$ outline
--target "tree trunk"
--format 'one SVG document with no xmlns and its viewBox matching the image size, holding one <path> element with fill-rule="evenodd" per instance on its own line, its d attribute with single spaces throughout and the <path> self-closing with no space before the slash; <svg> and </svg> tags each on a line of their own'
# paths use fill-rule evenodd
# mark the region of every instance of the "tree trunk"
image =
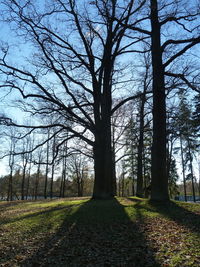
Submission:
<svg viewBox="0 0 200 267">
<path fill-rule="evenodd" d="M 13 199 L 13 177 L 14 161 L 14 155 L 12 153 L 12 148 L 13 144 L 11 143 L 11 154 L 9 156 L 9 161 L 10 173 L 9 177 L 8 186 L 7 201 L 12 201 Z M 12 140 L 10 141 L 12 142 Z"/>
<path fill-rule="evenodd" d="M 62 192 L 62 197 L 64 198 L 65 197 L 65 193 L 66 181 L 66 170 L 67 160 L 67 156 L 65 155 L 63 155 L 63 177 Z"/>
<path fill-rule="evenodd" d="M 183 151 L 182 137 L 180 135 L 180 140 L 181 154 L 182 168 L 183 179 L 184 189 L 184 196 L 186 203 L 187 201 L 187 196 L 186 185 L 185 170 L 184 162 Z"/>
<path fill-rule="evenodd" d="M 113 179 L 113 187 L 114 195 L 118 194 L 117 193 L 117 189 L 116 178 L 116 171 L 115 156 L 115 128 L 113 125 L 112 130 L 112 165 L 113 171 L 112 169 Z"/>
<path fill-rule="evenodd" d="M 143 136 L 140 135 L 138 147 L 137 165 L 137 179 L 136 196 L 139 197 L 143 197 L 143 169 L 142 160 L 143 156 L 142 158 L 143 148 Z"/>
<path fill-rule="evenodd" d="M 190 166 L 191 175 L 192 179 L 191 178 L 192 184 L 192 189 L 193 197 L 193 201 L 196 202 L 195 190 L 194 183 L 194 174 L 193 169 L 192 158 L 191 151 L 191 147 L 190 142 L 188 137 L 188 146 L 189 152 Z"/>
<path fill-rule="evenodd" d="M 140 116 L 139 134 L 138 150 L 137 161 L 137 187 L 136 196 L 139 197 L 143 197 L 144 192 L 143 187 L 143 156 L 144 138 L 144 110 L 145 96 L 141 98 Z"/>
<path fill-rule="evenodd" d="M 11 169 L 9 177 L 8 192 L 7 197 L 7 201 L 12 201 L 13 199 L 13 186 L 12 182 L 13 178 L 13 173 L 12 169 Z"/>
<path fill-rule="evenodd" d="M 22 181 L 21 188 L 21 200 L 24 200 L 24 195 L 25 191 L 24 193 L 25 181 L 26 171 L 27 161 L 23 167 Z"/>
<path fill-rule="evenodd" d="M 172 160 L 173 145 L 173 143 L 171 139 L 169 142 L 168 140 L 167 155 L 167 177 L 169 178 L 171 166 Z M 168 143 L 171 142 L 171 144 Z"/>
<path fill-rule="evenodd" d="M 151 36 L 152 46 L 152 57 L 153 79 L 153 133 L 152 156 L 152 170 L 151 193 L 151 200 L 162 201 L 169 201 L 168 186 L 168 181 L 166 163 L 166 98 L 165 91 L 164 74 L 164 70 L 162 62 L 162 51 L 160 37 L 160 26 L 158 18 L 157 0 L 151 0 L 151 24 L 152 32 Z"/>
<path fill-rule="evenodd" d="M 133 145 L 133 139 L 132 141 L 131 148 L 132 146 L 131 151 L 131 168 L 132 182 L 132 195 L 135 196 L 135 182 L 134 175 L 135 177 L 134 170 L 134 160 Z"/>
<path fill-rule="evenodd" d="M 94 183 L 93 198 L 96 199 L 108 199 L 113 197 L 115 193 L 114 191 L 113 184 L 113 158 L 111 146 L 111 135 L 109 129 L 106 130 L 104 127 L 99 128 L 100 132 L 97 136 L 97 133 L 95 137 L 94 152 L 94 164 L 95 178 Z"/>
<path fill-rule="evenodd" d="M 50 132 L 48 129 L 48 138 L 46 152 L 46 161 L 47 159 L 46 167 L 45 180 L 44 193 L 44 197 L 46 200 L 47 196 L 47 189 L 48 175 L 49 161 L 49 140 Z"/>
<path fill-rule="evenodd" d="M 52 200 L 53 196 L 53 188 L 54 174 L 55 165 L 54 164 L 54 160 L 53 160 L 51 172 L 51 177 L 50 192 L 50 197 Z"/>
<path fill-rule="evenodd" d="M 38 188 L 40 176 L 40 162 L 38 165 L 38 168 L 35 181 L 35 197 L 34 195 L 35 199 L 36 200 L 37 200 L 38 194 Z"/>
<path fill-rule="evenodd" d="M 55 155 L 55 151 L 56 139 L 54 135 L 53 141 L 52 156 L 52 161 L 51 176 L 50 191 L 50 197 L 52 200 L 53 196 L 53 185 L 54 177 L 55 165 L 55 161 L 54 157 Z"/>
<path fill-rule="evenodd" d="M 82 187 L 82 178 L 80 172 L 77 172 L 77 193 L 78 197 L 82 197 L 83 196 Z"/>
</svg>

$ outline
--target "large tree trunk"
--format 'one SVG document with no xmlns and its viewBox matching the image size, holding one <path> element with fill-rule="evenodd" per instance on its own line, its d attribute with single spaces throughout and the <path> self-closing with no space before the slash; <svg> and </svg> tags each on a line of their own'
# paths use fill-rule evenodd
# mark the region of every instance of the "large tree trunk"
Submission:
<svg viewBox="0 0 200 267">
<path fill-rule="evenodd" d="M 95 131 L 94 135 L 95 139 L 93 148 L 94 160 L 94 164 L 95 178 L 94 183 L 93 198 L 102 199 L 108 199 L 114 197 L 116 190 L 116 183 L 115 178 L 113 173 L 114 167 L 112 146 L 111 123 L 112 96 L 112 80 L 114 61 L 114 57 L 112 56 L 113 40 L 113 32 L 112 34 L 113 21 L 110 21 L 109 23 L 107 39 L 105 44 L 102 67 L 99 74 L 99 80 L 95 82 L 94 87 L 94 107 L 95 127 Z"/>
<path fill-rule="evenodd" d="M 151 22 L 152 32 L 151 36 L 152 40 L 152 56 L 153 78 L 153 133 L 152 156 L 152 171 L 151 194 L 151 200 L 164 201 L 169 200 L 168 187 L 168 181 L 166 163 L 166 98 L 165 93 L 164 72 L 164 68 L 162 62 L 162 52 L 160 38 L 160 26 L 158 18 L 157 0 L 151 0 Z"/>
<path fill-rule="evenodd" d="M 110 129 L 107 129 L 101 128 L 99 134 L 95 136 L 94 155 L 94 165 L 95 177 L 93 194 L 93 198 L 98 199 L 108 199 L 113 197 L 115 193 L 114 191 L 113 174 L 113 158 L 111 146 L 111 138 Z"/>
</svg>

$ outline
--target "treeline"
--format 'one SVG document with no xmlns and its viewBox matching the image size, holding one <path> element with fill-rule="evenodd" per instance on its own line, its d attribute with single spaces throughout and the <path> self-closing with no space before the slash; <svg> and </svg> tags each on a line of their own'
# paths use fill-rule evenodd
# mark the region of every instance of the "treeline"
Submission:
<svg viewBox="0 0 200 267">
<path fill-rule="evenodd" d="M 78 180 L 76 175 L 73 175 L 67 178 L 64 182 L 61 176 L 52 181 L 49 177 L 46 181 L 46 176 L 42 172 L 30 174 L 25 177 L 23 182 L 23 175 L 20 171 L 16 171 L 12 177 L 12 185 L 9 186 L 10 180 L 10 176 L 8 175 L 0 177 L 0 200 L 35 200 L 47 198 L 49 199 L 58 198 L 71 197 L 75 197 L 92 196 L 92 190 L 94 181 L 93 177 L 89 177 L 88 174 L 84 173 L 84 176 L 79 177 L 80 181 Z M 12 186 L 12 192 L 8 191 L 10 186 Z M 22 190 L 22 180 L 24 185 Z"/>
</svg>

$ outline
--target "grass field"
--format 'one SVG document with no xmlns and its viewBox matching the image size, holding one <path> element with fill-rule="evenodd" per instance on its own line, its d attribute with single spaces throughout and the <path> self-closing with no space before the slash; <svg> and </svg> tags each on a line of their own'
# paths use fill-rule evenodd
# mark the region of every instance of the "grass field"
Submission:
<svg viewBox="0 0 200 267">
<path fill-rule="evenodd" d="M 13 266 L 92 266 L 132 266 L 141 267 L 150 266 L 154 267 L 159 266 L 200 266 L 200 204 L 192 204 L 180 202 L 171 202 L 169 206 L 150 203 L 148 201 L 137 198 L 117 198 L 113 200 L 103 201 L 97 201 L 86 199 L 65 199 L 49 201 L 23 202 L 14 202 L 10 203 L 4 202 L 0 202 L 0 266 L 4 267 Z"/>
</svg>

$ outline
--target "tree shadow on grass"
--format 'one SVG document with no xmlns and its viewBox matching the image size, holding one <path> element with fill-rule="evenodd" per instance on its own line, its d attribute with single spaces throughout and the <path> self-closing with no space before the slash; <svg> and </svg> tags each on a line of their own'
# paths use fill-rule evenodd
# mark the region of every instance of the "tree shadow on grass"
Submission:
<svg viewBox="0 0 200 267">
<path fill-rule="evenodd" d="M 136 217 L 144 227 L 144 231 L 147 239 L 155 249 L 155 252 L 159 261 L 164 263 L 168 266 L 200 266 L 200 218 L 200 205 L 185 204 L 172 201 L 167 203 L 163 203 L 148 201 L 142 201 L 142 200 L 134 204 Z M 128 199 L 134 202 L 134 199 Z"/>
<path fill-rule="evenodd" d="M 189 230 L 200 235 L 200 204 L 195 204 L 199 206 L 199 210 L 198 208 L 194 211 L 188 210 L 192 208 L 192 206 L 188 206 L 191 204 L 184 204 L 177 203 L 173 201 L 169 201 L 171 202 L 165 203 L 149 202 L 151 208 L 165 217 L 166 217 L 187 228 Z M 181 206 L 185 205 L 185 207 Z"/>
<path fill-rule="evenodd" d="M 138 201 L 133 198 L 126 198 L 136 203 L 134 206 L 136 210 L 137 218 L 143 220 L 145 213 L 157 213 L 165 217 L 166 218 L 170 219 L 181 225 L 186 227 L 187 229 L 197 233 L 200 234 L 200 204 L 196 204 L 195 211 L 192 211 L 192 205 L 194 204 L 184 203 L 179 203 L 172 201 L 165 202 L 151 201 L 146 201 L 146 204 L 142 199 Z"/>
<path fill-rule="evenodd" d="M 62 224 L 56 233 L 45 239 L 43 243 L 33 255 L 27 258 L 22 262 L 18 266 L 73 266 L 123 266 L 152 267 L 161 266 L 155 260 L 153 251 L 147 242 L 144 235 L 137 222 L 132 222 L 121 204 L 115 199 L 112 200 L 104 201 L 91 200 L 81 205 L 69 216 L 69 214 L 64 218 Z"/>
<path fill-rule="evenodd" d="M 29 219 L 33 219 L 35 217 L 42 216 L 47 217 L 45 218 L 51 217 L 51 213 L 55 211 L 64 210 L 68 211 L 69 212 L 71 208 L 79 205 L 74 204 L 72 205 L 67 205 L 67 207 L 62 205 L 50 208 L 42 208 L 41 207 L 42 211 L 37 211 L 39 210 L 37 207 L 35 213 L 33 208 L 32 211 L 30 214 L 28 214 L 20 216 L 9 217 L 9 216 L 4 218 L 0 218 L 0 226 L 5 225 L 10 223 L 14 223 L 19 222 L 23 220 Z M 20 212 L 18 212 L 18 215 L 20 215 Z M 22 212 L 24 212 L 23 210 Z"/>
</svg>

